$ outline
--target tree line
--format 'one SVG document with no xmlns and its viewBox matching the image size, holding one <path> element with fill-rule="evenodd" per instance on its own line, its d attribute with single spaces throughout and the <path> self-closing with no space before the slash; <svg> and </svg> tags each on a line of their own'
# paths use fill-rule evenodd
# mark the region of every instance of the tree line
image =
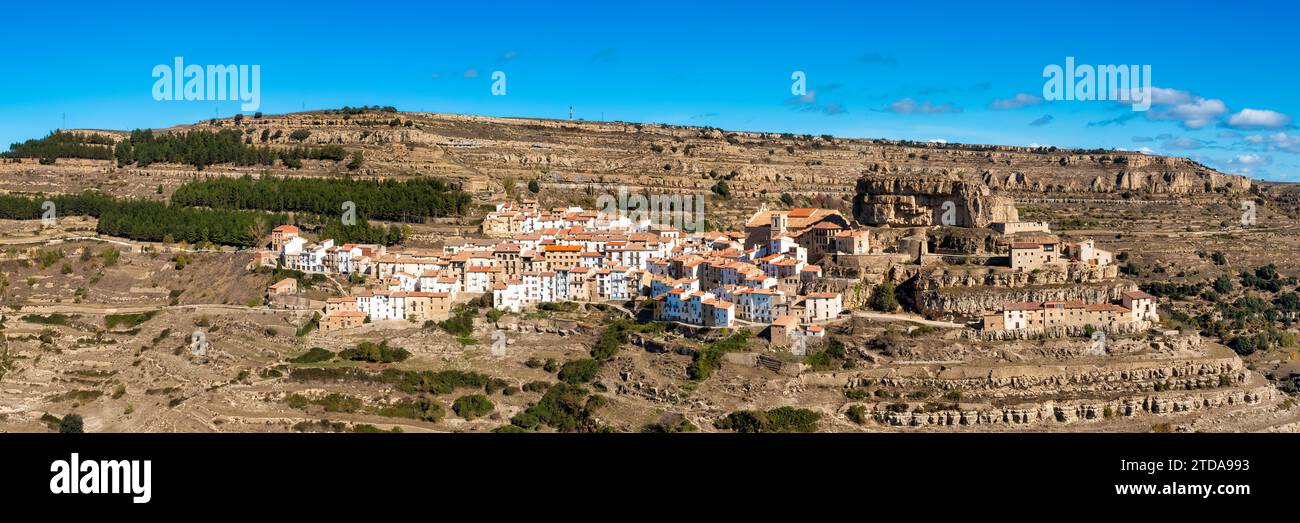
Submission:
<svg viewBox="0 0 1300 523">
<path fill-rule="evenodd" d="M 56 130 L 44 137 L 11 144 L 10 151 L 0 155 L 7 158 L 39 158 L 45 163 L 51 163 L 54 158 L 70 158 L 108 160 L 113 159 L 112 138 L 97 134 L 82 134 Z"/>
<path fill-rule="evenodd" d="M 171 202 L 176 205 L 222 209 L 242 209 L 278 212 L 306 212 L 327 216 L 339 216 L 348 209 L 343 208 L 344 202 L 353 202 L 358 220 L 366 218 L 393 221 L 408 221 L 430 217 L 458 215 L 464 213 L 472 202 L 469 195 L 436 178 L 420 178 L 403 181 L 370 181 L 347 178 L 321 180 L 284 178 L 265 176 L 255 179 L 249 176 L 237 178 L 216 177 L 185 184 L 172 193 Z"/>
<path fill-rule="evenodd" d="M 341 145 L 305 146 L 278 149 L 268 145 L 256 146 L 252 144 L 254 138 L 236 130 L 225 130 L 214 132 L 203 130 L 156 134 L 149 130 L 134 130 L 128 138 L 116 142 L 110 137 L 97 134 L 83 134 L 55 131 L 45 137 L 12 144 L 10 152 L 2 154 L 8 158 L 40 158 L 42 163 L 53 163 L 56 158 L 74 158 L 104 160 L 116 160 L 118 167 L 133 165 L 147 167 L 156 163 L 170 163 L 192 165 L 199 171 L 211 165 L 226 164 L 241 166 L 273 166 L 278 159 L 286 168 L 302 168 L 302 160 L 310 159 L 340 162 L 351 157 Z M 360 166 L 360 156 L 352 155 L 355 165 L 349 164 L 349 170 Z M 264 130 L 260 140 L 266 143 L 268 131 Z"/>
<path fill-rule="evenodd" d="M 47 210 L 46 201 L 53 202 L 54 217 L 91 216 L 98 219 L 97 233 L 138 241 L 165 242 L 211 243 L 247 248 L 259 245 L 260 241 L 273 227 L 295 221 L 286 214 L 245 210 L 192 208 L 153 201 L 115 198 L 94 192 L 46 197 L 31 197 L 12 195 L 0 195 L 0 219 L 31 220 L 42 218 Z M 339 242 L 397 244 L 405 238 L 405 230 L 399 226 L 371 226 L 361 220 L 354 226 L 335 225 L 314 215 L 294 217 L 301 223 L 310 220 L 325 224 L 320 229 L 322 238 L 333 238 Z"/>
<path fill-rule="evenodd" d="M 201 170 L 207 166 L 218 164 L 231 164 L 239 166 L 272 166 L 277 159 L 286 167 L 301 168 L 303 159 L 341 161 L 348 157 L 346 149 L 338 145 L 328 145 L 319 147 L 301 146 L 279 149 L 268 146 L 252 146 L 252 137 L 235 130 L 225 130 L 214 132 L 202 130 L 193 130 L 182 133 L 155 134 L 149 130 L 135 130 L 128 139 L 118 143 L 115 154 L 119 166 L 134 164 L 145 167 L 155 163 L 172 163 L 192 165 Z M 267 141 L 267 130 L 263 131 L 262 142 Z"/>
</svg>

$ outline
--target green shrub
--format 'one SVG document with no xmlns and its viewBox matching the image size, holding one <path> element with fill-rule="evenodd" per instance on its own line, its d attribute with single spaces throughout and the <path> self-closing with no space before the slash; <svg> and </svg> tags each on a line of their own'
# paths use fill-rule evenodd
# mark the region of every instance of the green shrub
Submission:
<svg viewBox="0 0 1300 523">
<path fill-rule="evenodd" d="M 457 308 L 453 315 L 448 319 L 438 323 L 443 330 L 454 336 L 462 338 L 467 337 L 473 334 L 475 310 L 470 307 L 463 306 Z"/>
<path fill-rule="evenodd" d="M 586 389 L 560 382 L 550 387 L 546 394 L 536 403 L 512 418 L 511 423 L 522 428 L 533 430 L 545 426 L 550 427 L 560 432 L 597 432 L 603 430 L 593 419 L 593 413 L 605 403 L 597 396 L 587 396 Z"/>
<path fill-rule="evenodd" d="M 289 360 L 290 362 L 302 364 L 323 362 L 333 360 L 336 353 L 320 347 L 312 347 L 309 351 Z"/>
<path fill-rule="evenodd" d="M 38 324 L 51 325 L 67 325 L 69 321 L 70 317 L 64 314 L 58 313 L 47 315 L 39 315 L 31 314 L 22 316 L 20 319 L 25 322 Z"/>
<path fill-rule="evenodd" d="M 815 432 L 820 415 L 810 410 L 786 406 L 765 411 L 750 411 L 746 410 L 736 411 L 714 423 L 716 428 L 752 433 L 761 432 Z"/>
<path fill-rule="evenodd" d="M 852 405 L 846 412 L 846 416 L 851 421 L 859 425 L 865 424 L 869 418 L 868 418 L 865 407 L 861 405 Z"/>
<path fill-rule="evenodd" d="M 490 378 L 484 388 L 485 393 L 490 394 L 495 394 L 505 390 L 511 386 L 510 382 L 499 378 Z"/>
<path fill-rule="evenodd" d="M 401 433 L 402 431 L 400 427 L 393 427 L 392 429 L 385 431 L 373 425 L 361 423 L 352 425 L 352 432 L 357 433 Z"/>
<path fill-rule="evenodd" d="M 560 380 L 569 384 L 574 385 L 589 382 L 596 376 L 601 366 L 601 362 L 593 358 L 584 358 L 567 362 L 560 368 L 558 376 Z"/>
<path fill-rule="evenodd" d="M 340 359 L 355 361 L 365 361 L 375 363 L 392 363 L 404 361 L 410 357 L 410 352 L 402 348 L 388 346 L 387 339 L 378 344 L 371 342 L 361 342 L 357 347 L 341 351 L 338 355 Z"/>
<path fill-rule="evenodd" d="M 378 375 L 378 381 L 396 386 L 399 390 L 411 394 L 420 393 L 447 394 L 459 388 L 483 389 L 491 378 L 487 376 L 473 371 L 446 370 L 434 372 L 430 371 L 403 371 L 395 369 L 387 369 Z"/>
<path fill-rule="evenodd" d="M 732 412 L 725 417 L 715 422 L 714 426 L 720 429 L 731 430 L 743 433 L 755 433 L 764 432 L 764 428 L 768 425 L 767 415 L 764 411 L 741 410 Z"/>
<path fill-rule="evenodd" d="M 688 374 L 691 379 L 698 381 L 702 381 L 710 377 L 713 371 L 721 367 L 722 355 L 727 352 L 741 350 L 748 344 L 748 339 L 753 334 L 746 330 L 742 330 L 726 338 L 710 343 L 698 352 L 688 369 Z"/>
<path fill-rule="evenodd" d="M 105 316 L 105 323 L 108 329 L 114 329 L 120 327 L 133 328 L 151 319 L 157 315 L 159 311 L 156 310 L 138 313 L 110 314 Z"/>
<path fill-rule="evenodd" d="M 886 279 L 882 284 L 877 287 L 871 301 L 871 308 L 878 311 L 887 312 L 893 312 L 898 309 L 899 305 L 895 293 L 895 288 L 891 280 Z"/>
<path fill-rule="evenodd" d="M 318 328 L 321 317 L 320 312 L 314 312 L 312 318 L 297 329 L 296 334 L 297 337 L 305 336 Z"/>
<path fill-rule="evenodd" d="M 859 400 L 868 399 L 871 395 L 870 389 L 858 387 L 845 390 L 845 396 L 850 399 Z"/>
<path fill-rule="evenodd" d="M 493 403 L 485 396 L 481 394 L 474 394 L 459 397 L 453 402 L 452 409 L 459 415 L 467 420 L 471 420 L 491 412 L 494 408 Z"/>
<path fill-rule="evenodd" d="M 642 429 L 642 433 L 673 433 L 696 432 L 700 429 L 680 414 L 674 413 L 663 415 L 655 422 L 645 425 Z"/>
<path fill-rule="evenodd" d="M 808 355 L 805 359 L 804 363 L 810 366 L 813 371 L 824 371 L 833 370 L 839 368 L 841 364 L 826 351 L 822 351 Z"/>
<path fill-rule="evenodd" d="M 294 393 L 285 398 L 285 403 L 290 407 L 296 409 L 304 409 L 311 405 L 316 405 L 321 407 L 328 412 L 338 412 L 347 413 L 359 411 L 362 407 L 362 403 L 359 398 L 337 393 L 332 393 L 321 398 L 313 400 L 299 394 Z"/>
<path fill-rule="evenodd" d="M 77 414 L 68 414 L 60 421 L 58 429 L 59 433 L 82 433 L 84 428 L 83 418 Z"/>
<path fill-rule="evenodd" d="M 419 397 L 399 400 L 393 403 L 378 405 L 371 411 L 379 416 L 408 418 L 431 422 L 441 421 L 445 416 L 445 409 L 443 405 L 425 397 Z"/>
</svg>

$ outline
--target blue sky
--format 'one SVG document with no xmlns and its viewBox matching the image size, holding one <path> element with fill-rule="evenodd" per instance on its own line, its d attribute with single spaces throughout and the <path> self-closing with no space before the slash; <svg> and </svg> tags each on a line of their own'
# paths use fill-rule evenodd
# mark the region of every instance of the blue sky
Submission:
<svg viewBox="0 0 1300 523">
<path fill-rule="evenodd" d="M 187 64 L 261 65 L 261 112 L 272 113 L 373 104 L 408 110 L 505 116 L 566 118 L 571 104 L 576 118 L 655 122 L 749 130 L 974 143 L 1129 149 L 1191 157 L 1213 167 L 1266 179 L 1300 181 L 1300 49 L 1295 34 L 1300 7 L 1283 3 L 1217 2 L 1002 2 L 997 6 L 971 2 L 726 2 L 611 3 L 412 2 L 192 3 L 28 3 L 9 5 L 0 43 L 6 51 L 0 93 L 0 147 L 65 126 L 126 129 L 169 126 L 239 112 L 239 101 L 155 101 L 153 68 L 182 56 Z M 1044 66 L 1063 64 L 1068 55 L 1081 64 L 1150 64 L 1156 105 L 1142 113 L 1112 101 L 1044 101 Z M 492 72 L 506 73 L 506 96 L 492 96 Z M 791 94 L 793 71 L 805 72 L 807 95 Z"/>
</svg>

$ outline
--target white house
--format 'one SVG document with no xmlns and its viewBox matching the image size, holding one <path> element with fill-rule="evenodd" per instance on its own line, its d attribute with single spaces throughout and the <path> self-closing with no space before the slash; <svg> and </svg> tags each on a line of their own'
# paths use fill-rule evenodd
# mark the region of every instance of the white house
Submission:
<svg viewBox="0 0 1300 523">
<path fill-rule="evenodd" d="M 803 320 L 808 323 L 828 320 L 836 318 L 840 313 L 842 309 L 842 294 L 835 292 L 827 292 L 810 294 L 804 299 L 806 317 Z"/>
<path fill-rule="evenodd" d="M 1159 322 L 1159 316 L 1156 308 L 1154 296 L 1141 291 L 1129 291 L 1122 294 L 1122 304 L 1131 311 L 1133 321 L 1139 321 L 1143 320 L 1155 322 Z"/>
</svg>

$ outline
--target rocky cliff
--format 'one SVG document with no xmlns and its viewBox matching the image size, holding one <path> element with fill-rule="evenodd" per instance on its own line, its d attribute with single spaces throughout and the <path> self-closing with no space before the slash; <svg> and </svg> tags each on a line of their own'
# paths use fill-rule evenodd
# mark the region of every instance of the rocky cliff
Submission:
<svg viewBox="0 0 1300 523">
<path fill-rule="evenodd" d="M 987 186 L 974 182 L 968 182 L 951 175 L 919 177 L 887 174 L 881 175 L 872 174 L 859 179 L 856 185 L 856 193 L 853 203 L 853 215 L 858 222 L 868 225 L 918 226 L 951 225 L 962 227 L 986 227 L 993 222 L 1018 221 L 1018 215 L 1011 198 L 993 195 Z"/>
</svg>

